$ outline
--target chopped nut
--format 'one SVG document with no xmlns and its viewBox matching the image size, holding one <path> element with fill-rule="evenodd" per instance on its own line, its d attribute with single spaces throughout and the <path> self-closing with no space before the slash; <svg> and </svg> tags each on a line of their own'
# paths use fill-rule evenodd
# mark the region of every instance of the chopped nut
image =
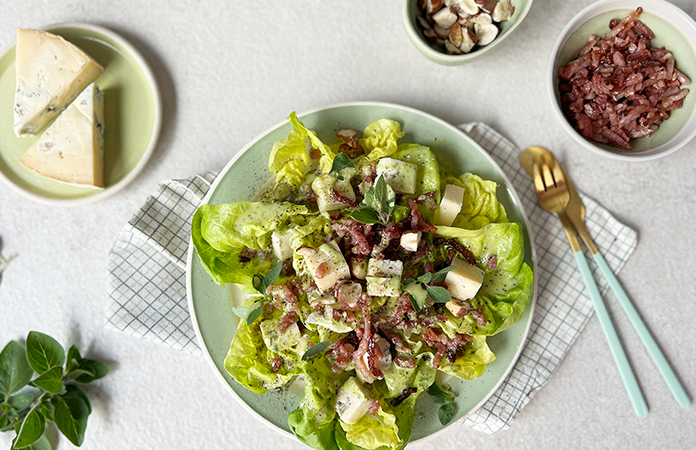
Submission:
<svg viewBox="0 0 696 450">
<path fill-rule="evenodd" d="M 450 54 L 462 54 L 462 52 L 459 48 L 454 46 L 448 39 L 446 42 L 445 40 L 445 47 L 446 51 Z"/>
<path fill-rule="evenodd" d="M 425 3 L 425 9 L 428 14 L 433 14 L 440 10 L 442 8 L 443 4 L 443 0 L 426 0 Z"/>
<path fill-rule="evenodd" d="M 510 1 L 508 0 L 500 0 L 495 7 L 492 13 L 492 17 L 493 21 L 498 22 L 509 20 L 514 12 L 515 8 L 511 6 Z"/>
<path fill-rule="evenodd" d="M 494 9 L 499 0 L 475 0 L 476 4 L 484 11 L 488 13 L 491 13 Z"/>
<path fill-rule="evenodd" d="M 467 20 L 475 24 L 488 25 L 493 23 L 493 21 L 491 15 L 485 12 L 480 13 L 472 16 L 467 19 Z"/>
<path fill-rule="evenodd" d="M 467 27 L 463 28 L 462 38 L 462 42 L 460 45 L 460 49 L 465 53 L 469 53 L 473 48 L 476 44 L 478 39 L 473 31 Z"/>
<path fill-rule="evenodd" d="M 476 0 L 451 0 L 452 6 L 459 9 L 460 13 L 463 12 L 469 15 L 473 15 L 479 13 L 479 8 L 475 1 Z"/>
<path fill-rule="evenodd" d="M 438 38 L 443 39 L 443 40 L 448 38 L 449 36 L 449 29 L 446 29 L 436 24 L 433 28 Z"/>
<path fill-rule="evenodd" d="M 457 22 L 458 16 L 451 6 L 450 8 L 445 7 L 441 9 L 436 13 L 432 17 L 435 23 L 441 27 L 445 29 L 449 29 L 453 24 Z"/>
<path fill-rule="evenodd" d="M 476 35 L 478 39 L 478 45 L 483 46 L 490 44 L 497 36 L 499 31 L 497 27 L 493 24 L 483 24 L 475 23 L 474 30 Z"/>
<path fill-rule="evenodd" d="M 457 47 L 461 48 L 463 40 L 462 26 L 457 22 L 451 26 L 449 33 L 449 39 L 452 44 Z"/>
</svg>

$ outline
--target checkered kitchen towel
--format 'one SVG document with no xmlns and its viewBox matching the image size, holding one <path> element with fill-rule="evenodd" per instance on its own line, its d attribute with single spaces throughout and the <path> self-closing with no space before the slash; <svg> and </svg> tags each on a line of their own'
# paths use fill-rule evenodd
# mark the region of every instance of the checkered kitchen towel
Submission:
<svg viewBox="0 0 696 450">
<path fill-rule="evenodd" d="M 201 354 L 187 308 L 185 270 L 191 218 L 215 178 L 215 173 L 184 180 L 172 180 L 163 183 L 130 220 L 115 242 L 109 256 L 107 326 L 196 354 Z M 476 412 L 462 420 L 466 425 L 491 434 L 507 428 L 515 415 L 549 379 L 593 313 L 592 306 L 560 223 L 556 218 L 539 208 L 532 181 L 518 162 L 519 149 L 485 124 L 471 123 L 460 127 L 489 153 L 508 176 L 521 198 L 522 205 L 528 216 L 537 251 L 535 275 L 538 281 L 538 297 L 527 344 L 508 378 L 491 398 Z M 581 194 L 587 208 L 587 227 L 611 268 L 618 274 L 637 244 L 637 235 L 591 199 Z M 598 275 L 596 279 L 601 292 L 605 293 L 608 287 L 604 278 Z M 589 257 L 589 264 L 596 271 L 592 261 Z"/>
</svg>

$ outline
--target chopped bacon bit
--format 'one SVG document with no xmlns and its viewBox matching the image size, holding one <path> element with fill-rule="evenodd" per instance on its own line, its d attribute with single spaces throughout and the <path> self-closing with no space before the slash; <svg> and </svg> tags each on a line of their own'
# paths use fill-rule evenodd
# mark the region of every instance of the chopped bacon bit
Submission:
<svg viewBox="0 0 696 450">
<path fill-rule="evenodd" d="M 477 261 L 475 257 L 471 251 L 453 238 L 446 239 L 442 238 L 435 239 L 435 245 L 444 245 L 452 248 L 462 256 L 468 263 L 472 265 L 476 265 Z"/>
<path fill-rule="evenodd" d="M 414 358 L 406 358 L 398 357 L 398 356 L 394 358 L 394 361 L 396 365 L 402 368 L 412 368 L 416 367 L 416 362 Z"/>
<path fill-rule="evenodd" d="M 410 387 L 403 389 L 401 393 L 394 398 L 391 402 L 391 406 L 393 407 L 397 407 L 399 405 L 404 401 L 411 395 L 417 392 L 417 388 L 413 387 Z"/>
<path fill-rule="evenodd" d="M 319 150 L 318 149 L 312 148 L 309 153 L 310 158 L 315 160 L 320 158 L 321 156 L 321 154 Z"/>
<path fill-rule="evenodd" d="M 277 373 L 280 369 L 282 366 L 283 360 L 279 357 L 274 357 L 271 363 L 271 369 L 272 373 Z"/>
<path fill-rule="evenodd" d="M 332 229 L 338 233 L 339 237 L 348 237 L 352 248 L 352 252 L 357 255 L 370 255 L 373 246 L 372 241 L 373 234 L 372 225 L 358 222 L 350 217 L 347 217 L 337 222 L 333 222 L 331 225 Z"/>
<path fill-rule="evenodd" d="M 336 202 L 342 203 L 343 204 L 349 207 L 356 207 L 357 203 L 349 198 L 340 194 L 337 190 L 333 188 L 329 190 L 329 193 L 332 199 Z"/>
<path fill-rule="evenodd" d="M 373 247 L 371 254 L 373 257 L 384 258 L 383 253 L 387 248 L 393 240 L 400 239 L 402 234 L 402 230 L 397 227 L 395 223 L 389 222 L 386 226 L 381 228 L 381 237 L 380 241 L 377 245 Z"/>
<path fill-rule="evenodd" d="M 498 261 L 497 259 L 497 255 L 494 254 L 489 256 L 489 258 L 487 262 L 487 268 L 490 272 L 496 269 Z"/>
<path fill-rule="evenodd" d="M 688 78 L 679 76 L 670 52 L 662 48 L 652 48 L 650 42 L 654 37 L 653 32 L 638 19 L 643 10 L 639 7 L 621 21 L 615 20 L 610 21 L 610 31 L 602 38 L 593 35 L 579 53 L 579 57 L 558 70 L 561 103 L 565 114 L 574 126 L 585 138 L 606 144 L 612 144 L 624 150 L 632 150 L 629 140 L 651 135 L 663 120 L 669 119 L 669 111 L 680 108 L 689 91 L 680 87 L 691 82 Z"/>
<path fill-rule="evenodd" d="M 431 232 L 433 233 L 437 231 L 436 227 L 427 223 L 420 212 L 418 208 L 419 203 L 416 198 L 412 197 L 407 199 L 408 204 L 411 209 L 411 230 L 418 231 L 427 232 Z"/>
<path fill-rule="evenodd" d="M 283 316 L 278 326 L 278 331 L 281 333 L 285 332 L 285 331 L 288 327 L 294 323 L 296 323 L 297 319 L 295 311 L 293 311 Z"/>
<path fill-rule="evenodd" d="M 380 407 L 381 406 L 379 401 L 377 400 L 375 400 L 370 406 L 368 410 L 368 411 L 371 415 L 375 415 L 378 411 Z"/>
</svg>

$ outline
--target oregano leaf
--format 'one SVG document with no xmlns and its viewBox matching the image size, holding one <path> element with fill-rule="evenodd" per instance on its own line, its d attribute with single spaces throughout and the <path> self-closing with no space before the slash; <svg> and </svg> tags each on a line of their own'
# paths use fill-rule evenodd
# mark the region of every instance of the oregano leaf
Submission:
<svg viewBox="0 0 696 450">
<path fill-rule="evenodd" d="M 65 361 L 65 353 L 63 347 L 53 338 L 45 334 L 31 330 L 27 338 L 26 345 L 26 353 L 29 364 L 34 371 L 41 375 L 50 369 L 56 366 L 62 366 Z"/>
<path fill-rule="evenodd" d="M 15 410 L 20 411 L 24 410 L 30 406 L 35 397 L 33 393 L 29 392 L 22 392 L 24 393 L 19 393 L 9 398 L 8 402 Z"/>
<path fill-rule="evenodd" d="M 353 163 L 349 157 L 344 153 L 338 153 L 334 158 L 330 172 L 330 174 L 334 174 L 338 179 L 342 180 L 345 178 L 338 173 L 344 169 L 349 168 L 353 168 L 355 167 Z"/>
<path fill-rule="evenodd" d="M 24 448 L 23 450 L 52 450 L 52 446 L 50 442 L 46 436 L 42 435 L 39 439 L 30 445 Z"/>
<path fill-rule="evenodd" d="M 45 419 L 39 411 L 34 408 L 24 419 L 16 430 L 17 434 L 13 442 L 13 448 L 21 448 L 29 446 L 38 440 L 43 434 L 46 424 Z"/>
<path fill-rule="evenodd" d="M 83 361 L 78 370 L 84 371 L 73 379 L 79 383 L 86 384 L 103 377 L 109 373 L 110 369 L 109 365 L 101 361 L 93 360 L 83 360 Z"/>
<path fill-rule="evenodd" d="M 264 306 L 263 302 L 257 302 L 255 307 L 249 311 L 246 321 L 247 325 L 250 325 L 254 323 L 261 315 L 263 310 L 263 306 Z"/>
<path fill-rule="evenodd" d="M 303 354 L 302 359 L 304 361 L 308 361 L 317 357 L 330 346 L 333 344 L 329 341 L 324 341 L 313 345 Z"/>
<path fill-rule="evenodd" d="M 422 283 L 427 284 L 431 282 L 432 278 L 432 273 L 428 272 L 427 272 L 422 275 L 421 275 L 416 279 Z"/>
<path fill-rule="evenodd" d="M 62 382 L 63 372 L 62 366 L 55 366 L 50 369 L 31 382 L 33 385 L 50 393 L 57 394 L 61 392 L 63 386 Z"/>
<path fill-rule="evenodd" d="M 379 216 L 377 214 L 373 209 L 366 207 L 360 207 L 352 211 L 350 217 L 358 222 L 366 224 L 375 224 L 380 222 Z"/>
<path fill-rule="evenodd" d="M 425 285 L 428 296 L 433 302 L 438 303 L 446 303 L 452 300 L 452 298 L 448 290 L 442 287 L 438 286 L 433 286 Z"/>
<path fill-rule="evenodd" d="M 453 265 L 444 268 L 438 271 L 432 275 L 432 282 L 437 283 L 443 282 L 445 280 L 447 273 L 457 269 L 457 266 Z"/>
<path fill-rule="evenodd" d="M 264 278 L 263 282 L 264 286 L 264 292 L 261 293 L 266 295 L 266 289 L 274 283 L 280 274 L 282 267 L 282 262 L 279 262 Z"/>
<path fill-rule="evenodd" d="M 454 416 L 456 412 L 456 404 L 452 403 L 444 403 L 438 410 L 438 416 L 439 420 L 442 425 L 447 425 L 451 421 Z"/>
<path fill-rule="evenodd" d="M 6 399 L 13 393 L 17 391 L 29 383 L 33 374 L 33 371 L 27 359 L 25 348 L 23 345 L 15 341 L 10 341 L 0 353 L 0 391 Z"/>
<path fill-rule="evenodd" d="M 89 408 L 81 396 L 74 395 L 57 396 L 54 416 L 56 425 L 63 435 L 71 441 L 74 445 L 79 446 L 83 443 L 87 420 L 89 413 Z"/>
</svg>

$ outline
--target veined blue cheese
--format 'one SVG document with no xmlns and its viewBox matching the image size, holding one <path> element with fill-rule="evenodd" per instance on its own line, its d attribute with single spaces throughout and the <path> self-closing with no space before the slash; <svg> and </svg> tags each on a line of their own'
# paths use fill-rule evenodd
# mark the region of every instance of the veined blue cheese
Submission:
<svg viewBox="0 0 696 450">
<path fill-rule="evenodd" d="M 59 36 L 42 31 L 30 29 L 18 29 L 16 49 L 16 83 L 13 132 L 19 137 L 39 132 L 77 97 L 80 93 L 102 73 L 103 67 L 76 46 Z"/>
<path fill-rule="evenodd" d="M 90 84 L 77 98 L 21 157 L 20 162 L 30 169 L 44 176 L 63 182 L 85 187 L 104 188 L 103 154 L 104 136 L 103 105 L 104 95 L 95 84 Z"/>
</svg>

